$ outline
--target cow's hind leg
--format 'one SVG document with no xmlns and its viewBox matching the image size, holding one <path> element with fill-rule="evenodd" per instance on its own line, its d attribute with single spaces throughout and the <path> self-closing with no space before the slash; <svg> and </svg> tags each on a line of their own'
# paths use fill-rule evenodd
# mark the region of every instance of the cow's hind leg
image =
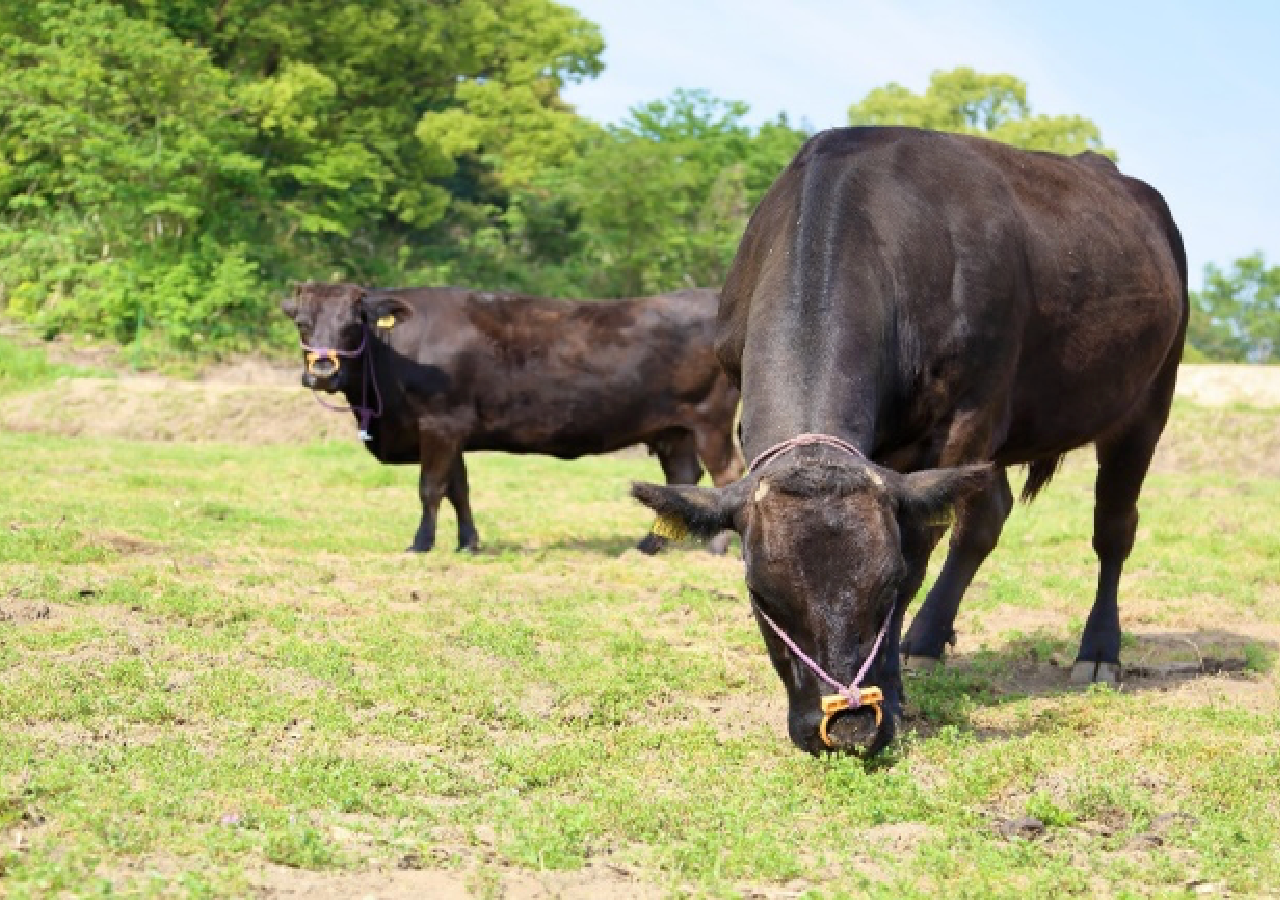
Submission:
<svg viewBox="0 0 1280 900">
<path fill-rule="evenodd" d="M 683 484 L 696 484 L 702 476 L 703 470 L 698 459 L 695 435 L 686 429 L 670 429 L 648 443 L 651 450 L 658 456 L 668 485 Z M 656 554 L 667 545 L 668 539 L 649 532 L 638 544 L 638 549 L 648 555 Z"/>
<path fill-rule="evenodd" d="M 945 645 L 954 641 L 954 623 L 962 597 L 982 563 L 997 544 L 1005 522 L 1013 506 L 1013 497 L 1006 472 L 1002 468 L 985 489 L 965 499 L 959 506 L 948 555 L 937 580 L 931 589 L 901 643 L 901 653 L 908 668 L 922 669 L 932 667 L 942 658 Z"/>
<path fill-rule="evenodd" d="M 1098 441 L 1096 448 L 1099 467 L 1096 479 L 1093 546 L 1099 561 L 1099 572 L 1096 598 L 1085 625 L 1078 655 L 1070 679 L 1076 683 L 1101 682 L 1114 684 L 1120 680 L 1121 631 L 1118 606 L 1118 588 L 1123 566 L 1133 546 L 1139 519 L 1137 503 L 1148 468 L 1168 416 L 1169 398 L 1162 395 L 1147 411 L 1122 429 Z M 1173 394 L 1171 378 L 1167 395 Z"/>
<path fill-rule="evenodd" d="M 446 494 L 456 513 L 458 529 L 458 551 L 477 551 L 480 546 L 479 534 L 474 522 L 469 499 L 469 481 L 463 454 L 458 452 L 451 469 Z"/>
<path fill-rule="evenodd" d="M 694 432 L 697 451 L 699 457 L 709 472 L 716 487 L 723 487 L 741 478 L 745 468 L 734 442 L 732 429 L 715 427 L 709 423 L 696 428 Z M 733 532 L 726 529 L 711 539 L 706 548 L 714 555 L 722 555 L 727 551 Z"/>
</svg>

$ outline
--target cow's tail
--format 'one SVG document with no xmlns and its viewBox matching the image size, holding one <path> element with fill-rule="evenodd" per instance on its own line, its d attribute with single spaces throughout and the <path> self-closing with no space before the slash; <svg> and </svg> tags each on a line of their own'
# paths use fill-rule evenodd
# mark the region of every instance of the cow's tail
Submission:
<svg viewBox="0 0 1280 900">
<path fill-rule="evenodd" d="M 1064 454 L 1032 462 L 1027 466 L 1028 474 L 1021 493 L 1021 500 L 1025 503 L 1031 503 L 1043 489 L 1050 482 L 1060 469 L 1064 459 Z"/>
</svg>

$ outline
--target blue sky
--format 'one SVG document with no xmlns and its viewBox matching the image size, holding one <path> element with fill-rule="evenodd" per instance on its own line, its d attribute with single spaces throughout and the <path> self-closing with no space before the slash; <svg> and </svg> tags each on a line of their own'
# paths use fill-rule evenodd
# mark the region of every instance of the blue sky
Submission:
<svg viewBox="0 0 1280 900">
<path fill-rule="evenodd" d="M 636 104 L 666 96 L 677 87 L 705 88 L 721 98 L 747 101 L 756 122 L 782 111 L 813 129 L 845 125 L 847 107 L 871 89 L 891 81 L 922 91 L 932 71 L 967 64 L 981 71 L 1012 73 L 1026 82 L 1033 113 L 1081 113 L 1097 123 L 1125 172 L 1150 182 L 1165 195 L 1187 242 L 1193 287 L 1199 285 L 1204 263 L 1224 264 L 1259 249 L 1272 265 L 1280 264 L 1280 1 L 1152 2 L 1145 0 L 1075 0 L 1071 2 L 810 0 L 566 0 L 603 28 L 606 70 L 598 79 L 568 88 L 564 96 L 585 115 L 604 122 L 618 121 Z"/>
</svg>

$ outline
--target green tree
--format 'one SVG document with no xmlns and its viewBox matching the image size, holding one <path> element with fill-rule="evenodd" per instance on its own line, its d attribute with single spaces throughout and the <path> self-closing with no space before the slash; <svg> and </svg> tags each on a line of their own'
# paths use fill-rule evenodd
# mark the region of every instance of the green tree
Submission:
<svg viewBox="0 0 1280 900">
<path fill-rule="evenodd" d="M 948 71 L 937 71 L 932 74 L 929 86 L 923 94 L 916 94 L 895 82 L 875 89 L 849 108 L 849 125 L 908 126 L 983 136 L 1026 149 L 1072 154 L 1090 150 L 1115 158 L 1115 153 L 1104 146 L 1099 129 L 1088 119 L 1078 115 L 1048 115 L 1032 113 L 1025 83 L 1011 75 L 979 73 L 967 66 Z"/>
<path fill-rule="evenodd" d="M 677 91 L 672 97 L 636 107 L 622 124 L 598 131 L 575 172 L 585 245 L 607 277 L 604 289 L 613 294 L 634 294 L 699 285 L 716 285 L 723 278 L 751 209 L 807 137 L 781 116 L 753 131 L 743 120 L 749 110 L 745 104 L 720 100 L 703 91 Z"/>
<path fill-rule="evenodd" d="M 560 165 L 547 165 L 525 183 L 497 192 L 489 182 L 463 200 L 455 194 L 452 212 L 442 224 L 434 273 L 437 278 L 572 297 L 626 296 L 721 282 L 749 212 L 807 136 L 780 116 L 754 129 L 745 123 L 746 105 L 722 100 L 704 91 L 686 91 L 634 108 L 622 123 L 606 127 L 578 120 L 573 150 Z"/>
<path fill-rule="evenodd" d="M 229 225 L 229 211 L 253 222 L 261 212 L 253 201 L 263 193 L 261 162 L 241 149 L 253 132 L 234 116 L 228 76 L 211 63 L 206 51 L 181 43 L 157 25 L 127 18 L 121 10 L 100 4 L 44 2 L 38 7 L 39 21 L 30 37 L 14 33 L 0 36 L 0 201 L 5 209 L 0 229 L 0 272 L 11 311 L 57 328 L 71 324 L 120 339 L 131 338 L 140 318 L 163 325 L 175 340 L 188 344 L 214 321 L 244 324 L 257 276 L 244 246 L 251 233 Z"/>
<path fill-rule="evenodd" d="M 1228 271 L 1213 265 L 1206 266 L 1203 291 L 1192 293 L 1188 343 L 1208 360 L 1259 363 L 1280 363 L 1280 266 L 1266 267 L 1263 253 L 1259 252 L 1235 261 Z"/>
<path fill-rule="evenodd" d="M 358 4 L 340 0 L 47 0 L 38 4 L 0 0 L 0 283 L 9 311 L 57 329 L 74 326 L 125 340 L 145 325 L 180 347 L 211 340 L 227 345 L 236 333 L 270 337 L 277 320 L 273 298 L 289 278 L 344 276 L 384 282 L 430 271 L 446 246 L 461 252 L 448 225 L 466 221 L 476 206 L 502 211 L 543 169 L 571 164 L 580 145 L 580 118 L 558 98 L 564 83 L 598 73 L 602 46 L 598 28 L 552 0 L 368 0 Z"/>
</svg>

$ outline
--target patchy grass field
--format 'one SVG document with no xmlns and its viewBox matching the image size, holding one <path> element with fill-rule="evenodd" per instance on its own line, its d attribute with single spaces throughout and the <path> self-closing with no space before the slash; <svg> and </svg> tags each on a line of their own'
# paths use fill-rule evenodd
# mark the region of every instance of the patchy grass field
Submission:
<svg viewBox="0 0 1280 900">
<path fill-rule="evenodd" d="M 785 702 L 745 603 L 739 563 L 686 548 L 650 560 L 628 550 L 649 519 L 624 497 L 628 478 L 657 478 L 657 463 L 631 455 L 565 462 L 484 454 L 471 458 L 473 495 L 485 550 L 477 556 L 402 554 L 418 519 L 413 470 L 378 467 L 353 441 L 255 447 L 0 434 L 0 895 L 576 897 L 1132 896 L 1280 892 L 1280 616 L 1280 477 L 1257 475 L 1249 445 L 1276 441 L 1280 411 L 1179 406 L 1166 464 L 1147 484 L 1139 542 L 1121 589 L 1130 673 L 1121 691 L 1068 689 L 1066 672 L 1093 590 L 1089 464 L 1072 465 L 1033 507 L 1019 507 L 960 614 L 961 641 L 945 672 L 911 680 L 906 740 L 878 764 L 801 756 L 785 738 Z"/>
</svg>

